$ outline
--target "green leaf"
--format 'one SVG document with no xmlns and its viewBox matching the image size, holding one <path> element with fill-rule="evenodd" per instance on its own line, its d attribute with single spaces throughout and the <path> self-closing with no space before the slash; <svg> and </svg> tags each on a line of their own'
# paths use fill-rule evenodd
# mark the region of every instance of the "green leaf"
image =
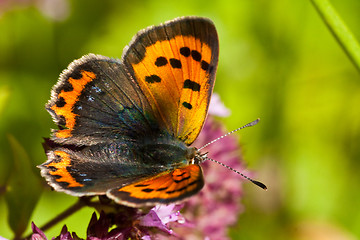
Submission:
<svg viewBox="0 0 360 240">
<path fill-rule="evenodd" d="M 5 195 L 5 199 L 8 207 L 8 212 L 9 214 L 8 219 L 10 227 L 15 234 L 15 238 L 19 238 L 27 228 L 31 215 L 41 194 L 42 190 L 39 180 L 32 170 L 31 162 L 25 150 L 15 138 L 9 134 L 8 138 L 13 154 L 13 167 L 7 186 L 7 191 Z"/>
</svg>

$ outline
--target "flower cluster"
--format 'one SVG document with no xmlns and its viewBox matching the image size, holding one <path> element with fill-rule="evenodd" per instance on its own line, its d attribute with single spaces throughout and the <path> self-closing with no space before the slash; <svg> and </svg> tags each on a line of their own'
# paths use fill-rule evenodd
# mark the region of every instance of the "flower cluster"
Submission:
<svg viewBox="0 0 360 240">
<path fill-rule="evenodd" d="M 158 238 L 162 235 L 167 236 L 171 235 L 176 236 L 176 234 L 171 230 L 172 225 L 176 226 L 176 224 L 187 225 L 186 221 L 179 211 L 182 207 L 182 205 L 171 204 L 167 206 L 156 206 L 145 214 L 139 209 L 125 207 L 121 207 L 120 213 L 114 214 L 112 213 L 108 214 L 101 212 L 98 220 L 95 212 L 92 216 L 88 226 L 86 239 L 91 240 L 111 240 L 134 239 L 145 239 L 143 240 Z M 59 240 L 74 240 L 81 239 L 74 233 L 71 234 L 64 225 L 59 236 L 54 239 Z M 47 238 L 43 232 L 32 222 L 32 229 L 33 233 L 30 240 L 47 240 Z M 112 225 L 116 225 L 116 228 L 111 229 Z"/>
<path fill-rule="evenodd" d="M 178 234 L 185 236 L 184 239 L 203 239 L 207 238 L 214 239 L 228 239 L 227 234 L 228 228 L 236 223 L 239 214 L 243 211 L 243 207 L 240 202 L 243 193 L 242 188 L 242 182 L 244 179 L 239 175 L 230 171 L 226 168 L 215 163 L 207 161 L 202 164 L 205 180 L 205 185 L 202 191 L 195 196 L 190 198 L 185 204 L 183 216 L 197 227 L 193 229 L 185 228 L 177 230 Z M 209 145 L 206 149 L 210 158 L 215 159 L 243 173 L 247 174 L 242 163 L 239 146 L 236 137 L 232 136 L 228 136 L 220 140 L 221 142 Z M 212 140 L 224 135 L 226 132 L 223 126 L 211 116 L 209 116 L 200 135 L 194 144 L 196 147 L 200 147 Z M 226 111 L 219 111 L 225 114 Z"/>
</svg>

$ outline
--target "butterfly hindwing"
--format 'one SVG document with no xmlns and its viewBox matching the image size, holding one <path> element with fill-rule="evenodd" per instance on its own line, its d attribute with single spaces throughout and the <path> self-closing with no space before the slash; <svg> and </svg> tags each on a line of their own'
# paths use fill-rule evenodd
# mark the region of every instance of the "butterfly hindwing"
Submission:
<svg viewBox="0 0 360 240">
<path fill-rule="evenodd" d="M 123 59 L 124 62 L 148 99 L 154 112 L 157 112 L 160 117 L 158 121 L 165 125 L 167 131 L 182 140 L 189 145 L 196 139 L 203 125 L 206 116 L 210 98 L 213 88 L 218 59 L 218 37 L 213 23 L 209 19 L 187 17 L 173 20 L 159 26 L 152 27 L 138 33 L 133 40 L 128 49 L 124 52 Z"/>
<path fill-rule="evenodd" d="M 47 148 L 48 161 L 39 166 L 41 170 L 41 174 L 45 177 L 52 187 L 58 191 L 64 191 L 72 195 L 80 196 L 87 195 L 105 194 L 110 189 L 118 188 L 142 179 L 170 171 L 174 168 L 172 165 L 176 164 L 184 158 L 185 153 L 175 153 L 179 150 L 163 154 L 158 161 L 153 161 L 153 159 L 163 153 L 165 149 L 156 148 L 156 145 L 144 145 L 135 141 L 114 141 L 111 143 L 99 143 L 95 145 L 87 146 L 65 145 L 58 144 L 50 140 L 47 140 L 48 150 Z"/>
<path fill-rule="evenodd" d="M 203 187 L 204 183 L 202 171 L 200 166 L 196 164 L 190 164 L 190 165 L 170 171 L 161 173 L 150 178 L 147 178 L 110 191 L 107 195 L 119 202 L 135 207 L 145 205 L 165 204 L 180 201 L 198 192 Z"/>
<path fill-rule="evenodd" d="M 72 146 L 73 149 L 61 147 L 57 147 L 47 151 L 48 161 L 39 166 L 41 169 L 41 173 L 55 190 L 62 191 L 75 196 L 94 195 L 99 195 L 106 194 L 107 190 L 132 182 L 137 177 L 145 175 L 136 175 L 134 172 L 128 171 L 133 165 L 127 163 L 126 158 L 132 157 L 129 155 L 115 157 L 110 154 L 111 148 L 104 148 L 105 146 L 98 145 L 79 149 L 78 147 Z"/>
<path fill-rule="evenodd" d="M 55 190 L 65 192 L 74 196 L 97 195 L 106 195 L 118 202 L 131 206 L 162 204 L 179 201 L 196 193 L 203 187 L 204 183 L 202 171 L 200 166 L 196 164 L 192 164 L 175 169 L 163 168 L 162 164 L 139 164 L 142 160 L 147 158 L 147 154 L 137 154 L 128 150 L 131 143 L 118 144 L 114 143 L 111 145 L 104 145 L 100 144 L 87 147 L 66 146 L 67 148 L 57 146 L 47 151 L 48 161 L 40 165 L 41 173 Z M 114 151 L 120 154 L 115 156 Z"/>
</svg>

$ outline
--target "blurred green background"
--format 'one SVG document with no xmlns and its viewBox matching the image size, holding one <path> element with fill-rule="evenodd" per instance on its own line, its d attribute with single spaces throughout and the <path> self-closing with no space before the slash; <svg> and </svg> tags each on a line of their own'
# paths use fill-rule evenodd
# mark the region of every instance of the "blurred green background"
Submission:
<svg viewBox="0 0 360 240">
<path fill-rule="evenodd" d="M 228 129 L 234 129 L 260 116 L 261 122 L 257 126 L 240 132 L 243 153 L 249 169 L 255 171 L 256 177 L 267 185 L 270 190 L 266 192 L 250 184 L 245 184 L 244 212 L 229 233 L 234 239 L 360 239 L 360 75 L 320 18 L 310 1 L 262 0 L 155 1 L 65 0 L 19 1 L 0 1 L 0 236 L 11 238 L 6 201 L 13 203 L 13 210 L 24 218 L 31 213 L 31 206 L 40 198 L 30 219 L 40 226 L 77 200 L 73 197 L 54 192 L 41 192 L 41 179 L 35 166 L 45 161 L 46 157 L 41 146 L 42 137 L 48 137 L 54 125 L 44 106 L 50 96 L 50 89 L 56 83 L 59 73 L 73 60 L 91 52 L 111 57 L 120 57 L 124 47 L 138 30 L 179 16 L 192 15 L 210 17 L 215 23 L 220 37 L 220 57 L 215 90 L 233 114 L 225 120 Z M 332 0 L 333 5 L 356 37 L 360 40 L 360 0 Z M 83 237 L 93 209 L 84 209 L 65 221 L 69 228 Z M 61 224 L 47 232 L 47 236 L 57 236 L 61 229 Z M 9 185 L 11 195 L 4 197 L 4 183 Z M 21 180 L 13 176 L 24 176 Z"/>
</svg>

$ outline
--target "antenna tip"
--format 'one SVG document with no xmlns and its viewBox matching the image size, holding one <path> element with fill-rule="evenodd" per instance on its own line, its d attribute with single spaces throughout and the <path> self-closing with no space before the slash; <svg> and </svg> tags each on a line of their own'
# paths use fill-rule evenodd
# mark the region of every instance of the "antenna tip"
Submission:
<svg viewBox="0 0 360 240">
<path fill-rule="evenodd" d="M 260 120 L 260 118 L 258 118 L 252 122 L 254 122 L 254 125 L 258 123 Z"/>
<path fill-rule="evenodd" d="M 263 189 L 266 190 L 267 190 L 267 189 L 266 185 L 258 181 L 252 180 L 251 182 Z"/>
<path fill-rule="evenodd" d="M 257 118 L 257 119 L 251 122 L 244 126 L 244 127 L 248 127 L 256 125 L 260 120 L 260 118 Z"/>
</svg>

